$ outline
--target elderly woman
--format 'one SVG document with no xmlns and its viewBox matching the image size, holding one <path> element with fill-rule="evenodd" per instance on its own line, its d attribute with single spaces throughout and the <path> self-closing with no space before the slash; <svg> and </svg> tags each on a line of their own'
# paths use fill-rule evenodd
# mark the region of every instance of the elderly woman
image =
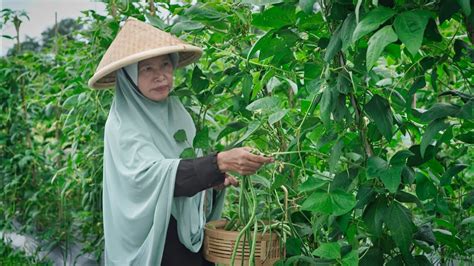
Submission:
<svg viewBox="0 0 474 266">
<path fill-rule="evenodd" d="M 103 171 L 103 216 L 105 240 L 105 265 L 207 265 L 201 253 L 204 226 L 207 221 L 219 218 L 223 207 L 225 187 L 229 185 L 237 185 L 239 181 L 226 173 L 235 172 L 245 175 L 255 173 L 263 164 L 272 162 L 273 158 L 253 155 L 248 147 L 232 149 L 193 159 L 179 159 L 179 155 L 193 140 L 196 130 L 191 117 L 177 97 L 168 95 L 173 88 L 173 73 L 175 69 L 196 61 L 202 55 L 202 50 L 136 19 L 130 18 L 126 22 L 104 55 L 94 75 L 89 81 L 89 86 L 97 89 L 115 86 L 116 90 L 105 128 Z M 179 130 L 184 130 L 188 139 L 184 142 L 177 142 L 173 136 Z"/>
</svg>

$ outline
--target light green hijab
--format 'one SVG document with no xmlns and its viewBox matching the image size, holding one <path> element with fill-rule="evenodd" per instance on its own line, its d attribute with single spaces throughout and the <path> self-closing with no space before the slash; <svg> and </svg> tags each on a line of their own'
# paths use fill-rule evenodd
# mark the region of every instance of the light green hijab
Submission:
<svg viewBox="0 0 474 266">
<path fill-rule="evenodd" d="M 179 241 L 193 252 L 199 252 L 203 241 L 203 228 L 206 221 L 219 219 L 223 206 L 225 190 L 216 194 L 217 202 L 212 203 L 213 189 L 208 189 L 206 193 L 200 192 L 192 197 L 173 197 L 176 176 L 180 153 L 193 141 L 196 131 L 192 118 L 177 97 L 171 95 L 162 101 L 154 101 L 147 98 L 133 87 L 132 83 L 137 83 L 137 63 L 125 67 L 132 80 L 127 79 L 123 69 L 116 71 L 116 91 L 105 128 L 103 183 L 103 214 L 105 241 L 105 265 L 160 265 L 162 258 L 170 216 L 173 215 L 177 221 Z M 172 135 L 179 129 L 184 129 L 189 140 L 184 143 L 177 143 Z M 207 200 L 207 211 L 202 207 Z"/>
</svg>

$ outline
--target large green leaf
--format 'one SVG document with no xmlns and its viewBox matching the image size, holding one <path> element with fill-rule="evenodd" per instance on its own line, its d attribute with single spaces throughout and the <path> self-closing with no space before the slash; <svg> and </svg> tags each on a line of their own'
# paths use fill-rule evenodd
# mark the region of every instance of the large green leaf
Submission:
<svg viewBox="0 0 474 266">
<path fill-rule="evenodd" d="M 410 245 L 412 241 L 412 236 L 415 230 L 415 226 L 414 226 L 410 212 L 406 207 L 393 200 L 387 211 L 384 221 L 391 233 L 391 235 L 394 240 L 396 244 L 400 249 L 403 254 L 408 254 Z"/>
<path fill-rule="evenodd" d="M 330 121 L 331 114 L 335 107 L 338 92 L 335 88 L 327 86 L 322 93 L 321 101 L 320 106 L 320 113 L 321 119 L 325 125 L 329 125 Z"/>
<path fill-rule="evenodd" d="M 342 25 L 340 33 L 340 37 L 342 45 L 342 50 L 344 51 L 345 50 L 351 45 L 352 41 L 352 35 L 354 31 L 356 26 L 355 15 L 354 13 L 351 13 L 344 21 Z"/>
<path fill-rule="evenodd" d="M 380 197 L 375 201 L 369 204 L 365 209 L 362 216 L 362 220 L 363 220 L 365 225 L 366 225 L 369 232 L 376 236 L 381 236 L 383 230 L 382 226 L 384 217 L 386 215 L 387 207 L 387 201 L 385 197 Z"/>
<path fill-rule="evenodd" d="M 296 18 L 294 10 L 294 7 L 284 6 L 274 6 L 265 10 L 261 13 L 257 13 L 253 14 L 252 19 L 252 24 L 258 27 L 265 28 L 277 29 L 287 25 L 294 25 Z"/>
<path fill-rule="evenodd" d="M 271 114 L 269 117 L 268 121 L 271 125 L 281 120 L 289 111 L 288 109 L 284 109 L 282 110 L 281 110 Z"/>
<path fill-rule="evenodd" d="M 191 81 L 192 87 L 192 89 L 197 93 L 198 93 L 208 88 L 209 84 L 209 81 L 198 66 L 194 66 L 196 67 L 193 70 Z"/>
<path fill-rule="evenodd" d="M 384 184 L 385 187 L 392 193 L 398 192 L 397 191 L 401 181 L 401 175 L 403 167 L 404 166 L 392 166 L 381 174 L 380 178 Z"/>
<path fill-rule="evenodd" d="M 328 243 L 323 243 L 315 250 L 314 250 L 312 254 L 319 257 L 327 259 L 337 259 L 341 258 L 341 250 L 340 245 L 336 242 L 332 242 Z"/>
<path fill-rule="evenodd" d="M 324 60 L 329 63 L 333 58 L 336 54 L 336 53 L 340 51 L 342 47 L 342 43 L 340 33 L 341 35 L 341 26 L 339 26 L 332 35 L 328 45 L 326 49 L 326 52 L 324 56 Z"/>
<path fill-rule="evenodd" d="M 427 127 L 423 135 L 422 140 L 420 144 L 420 151 L 423 158 L 424 156 L 426 149 L 431 142 L 439 131 L 441 131 L 449 127 L 449 124 L 444 121 L 444 119 L 439 119 L 432 121 Z"/>
<path fill-rule="evenodd" d="M 253 121 L 247 126 L 247 130 L 241 138 L 235 142 L 235 144 L 239 144 L 244 141 L 249 137 L 256 131 L 257 131 L 261 124 L 260 125 L 260 121 L 256 120 L 258 121 Z"/>
<path fill-rule="evenodd" d="M 179 143 L 184 142 L 188 139 L 187 138 L 186 133 L 184 129 L 179 129 L 181 130 L 176 131 L 174 135 L 173 135 L 175 140 Z"/>
<path fill-rule="evenodd" d="M 383 173 L 388 167 L 388 163 L 386 161 L 379 157 L 375 156 L 372 156 L 368 158 L 367 165 L 367 174 L 371 177 L 376 177 Z"/>
<path fill-rule="evenodd" d="M 466 17 L 470 16 L 472 11 L 471 4 L 472 1 L 468 0 L 457 0 L 457 2 L 463 11 L 463 12 L 466 16 Z"/>
<path fill-rule="evenodd" d="M 393 115 L 388 101 L 384 98 L 376 94 L 372 98 L 365 106 L 365 110 L 369 117 L 374 120 L 377 128 L 384 137 L 389 141 L 391 140 L 392 136 Z"/>
<path fill-rule="evenodd" d="M 340 190 L 331 191 L 331 192 L 318 190 L 314 192 L 303 202 L 302 207 L 304 210 L 308 210 L 316 213 L 320 213 L 325 214 L 338 216 L 346 213 L 353 209 L 356 203 L 355 197 L 351 194 Z"/>
<path fill-rule="evenodd" d="M 416 193 L 419 199 L 422 200 L 430 199 L 434 198 L 437 194 L 437 190 L 435 186 L 425 175 L 421 173 L 417 173 L 416 178 Z"/>
<path fill-rule="evenodd" d="M 354 31 L 352 39 L 353 43 L 365 35 L 377 29 L 386 21 L 397 13 L 392 9 L 380 6 L 370 11 L 357 25 Z"/>
<path fill-rule="evenodd" d="M 331 149 L 331 154 L 329 160 L 329 168 L 331 173 L 334 173 L 334 169 L 335 170 L 340 157 L 342 152 L 342 148 L 344 147 L 344 142 L 342 139 L 338 139 Z"/>
<path fill-rule="evenodd" d="M 269 43 L 271 40 L 275 31 L 274 30 L 270 30 L 263 35 L 254 43 L 247 56 L 247 59 L 251 58 L 254 53 L 255 55 L 255 53 L 263 48 L 268 47 Z"/>
<path fill-rule="evenodd" d="M 232 122 L 226 125 L 224 129 L 220 132 L 216 140 L 218 141 L 219 140 L 224 137 L 228 135 L 245 127 L 247 124 L 242 122 L 236 121 L 238 122 Z"/>
<path fill-rule="evenodd" d="M 426 122 L 430 122 L 433 120 L 449 116 L 456 116 L 460 111 L 460 107 L 449 103 L 435 103 L 431 108 L 421 114 L 420 119 L 421 121 Z"/>
<path fill-rule="evenodd" d="M 443 186 L 451 183 L 451 181 L 452 177 L 456 175 L 463 170 L 469 166 L 465 164 L 454 164 L 456 165 L 452 165 L 443 175 L 440 180 L 440 185 Z"/>
<path fill-rule="evenodd" d="M 197 149 L 197 148 L 201 149 L 205 149 L 209 148 L 209 131 L 208 127 L 204 127 L 203 129 L 197 132 L 195 137 L 193 141 L 193 147 Z"/>
<path fill-rule="evenodd" d="M 256 100 L 248 105 L 246 108 L 248 110 L 254 112 L 264 113 L 268 113 L 273 111 L 279 107 L 280 100 L 276 97 L 271 96 L 267 96 Z"/>
<path fill-rule="evenodd" d="M 396 16 L 394 23 L 394 28 L 397 34 L 400 39 L 405 45 L 410 53 L 414 55 L 418 52 L 423 40 L 423 35 L 430 16 L 430 13 L 424 10 L 413 10 L 404 12 Z"/>
<path fill-rule="evenodd" d="M 393 165 L 405 165 L 406 161 L 406 159 L 416 154 L 408 150 L 399 150 L 394 154 L 390 160 L 390 164 Z"/>
<path fill-rule="evenodd" d="M 324 186 L 328 184 L 328 181 L 320 179 L 316 177 L 312 177 L 310 176 L 307 180 L 298 187 L 298 191 L 301 192 L 306 192 L 314 190 Z"/>
<path fill-rule="evenodd" d="M 370 70 L 376 62 L 380 56 L 385 47 L 389 44 L 398 40 L 397 36 L 390 25 L 388 25 L 377 31 L 369 40 L 369 45 L 367 51 L 366 58 L 366 62 L 367 70 Z"/>
<path fill-rule="evenodd" d="M 359 265 L 359 258 L 358 251 L 355 249 L 354 249 L 351 251 L 342 258 L 342 266 L 348 266 Z"/>
<path fill-rule="evenodd" d="M 180 21 L 172 26 L 170 32 L 176 35 L 182 34 L 181 33 L 181 32 L 186 31 L 191 31 L 201 29 L 205 27 L 202 23 L 194 21 Z"/>
</svg>

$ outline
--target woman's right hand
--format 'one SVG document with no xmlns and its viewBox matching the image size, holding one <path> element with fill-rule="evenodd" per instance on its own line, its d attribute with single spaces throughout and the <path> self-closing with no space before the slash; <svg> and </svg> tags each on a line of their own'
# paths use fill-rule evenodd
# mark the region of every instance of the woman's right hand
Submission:
<svg viewBox="0 0 474 266">
<path fill-rule="evenodd" d="M 275 161 L 272 157 L 268 157 L 252 154 L 250 147 L 242 147 L 240 148 L 235 148 L 227 151 L 219 152 L 217 155 L 217 162 L 219 169 L 223 172 L 234 172 L 238 173 L 242 175 L 248 175 L 253 174 L 260 168 L 265 164 L 270 163 Z"/>
</svg>

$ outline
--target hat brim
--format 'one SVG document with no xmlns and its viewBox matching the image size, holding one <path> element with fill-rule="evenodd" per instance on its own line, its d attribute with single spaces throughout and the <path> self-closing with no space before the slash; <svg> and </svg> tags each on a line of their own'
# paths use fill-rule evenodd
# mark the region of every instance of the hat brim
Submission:
<svg viewBox="0 0 474 266">
<path fill-rule="evenodd" d="M 201 56 L 203 52 L 201 48 L 195 46 L 184 44 L 162 47 L 145 51 L 128 56 L 107 65 L 95 73 L 88 83 L 91 88 L 100 89 L 110 88 L 115 86 L 115 72 L 121 68 L 140 61 L 158 56 L 178 52 L 179 54 L 179 60 L 177 66 L 177 68 L 183 67 L 197 61 Z"/>
</svg>

